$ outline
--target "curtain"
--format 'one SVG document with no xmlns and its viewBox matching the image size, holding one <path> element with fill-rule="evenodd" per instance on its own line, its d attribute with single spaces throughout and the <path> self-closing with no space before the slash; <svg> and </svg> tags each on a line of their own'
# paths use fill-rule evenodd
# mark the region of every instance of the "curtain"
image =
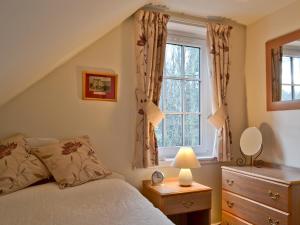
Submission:
<svg viewBox="0 0 300 225">
<path fill-rule="evenodd" d="M 281 101 L 281 87 L 282 63 L 282 46 L 277 47 L 279 48 L 272 48 L 271 55 L 272 74 L 272 100 L 275 101 Z"/>
<path fill-rule="evenodd" d="M 229 117 L 227 111 L 227 105 L 226 98 L 227 88 L 230 76 L 229 69 L 230 65 L 229 56 L 229 40 L 230 32 L 232 28 L 228 25 L 212 23 L 207 24 L 207 38 L 209 61 L 210 83 L 212 98 L 212 115 L 208 120 L 217 128 L 215 137 L 214 150 L 215 156 L 217 156 L 218 160 L 222 162 L 229 161 L 231 160 L 231 146 L 232 140 L 230 128 L 230 122 Z"/>
<path fill-rule="evenodd" d="M 167 33 L 167 23 L 169 19 L 169 16 L 159 12 L 140 10 L 135 14 L 136 34 L 136 61 L 137 65 L 136 69 L 137 77 L 137 87 L 136 91 L 137 111 L 135 146 L 135 151 L 133 165 L 134 168 L 146 168 L 150 166 L 158 165 L 158 147 L 153 124 L 149 122 L 147 106 L 152 105 L 159 111 L 158 107 L 163 77 L 163 71 Z"/>
</svg>

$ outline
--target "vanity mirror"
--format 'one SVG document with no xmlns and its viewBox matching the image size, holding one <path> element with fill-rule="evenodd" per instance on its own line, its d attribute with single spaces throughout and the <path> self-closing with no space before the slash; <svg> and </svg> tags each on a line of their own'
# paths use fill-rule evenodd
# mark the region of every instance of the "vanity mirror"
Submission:
<svg viewBox="0 0 300 225">
<path fill-rule="evenodd" d="M 242 134 L 240 140 L 240 149 L 242 157 L 237 159 L 237 163 L 239 166 L 243 166 L 247 165 L 247 162 L 250 157 L 250 165 L 259 167 L 262 165 L 263 161 L 261 160 L 257 160 L 257 159 L 262 152 L 263 145 L 262 144 L 262 135 L 259 129 L 255 127 L 250 127 L 246 129 L 245 129 Z"/>
<path fill-rule="evenodd" d="M 266 62 L 267 102 L 267 111 L 283 110 L 287 110 L 300 109 L 300 30 L 290 33 L 269 41 L 266 44 Z"/>
</svg>

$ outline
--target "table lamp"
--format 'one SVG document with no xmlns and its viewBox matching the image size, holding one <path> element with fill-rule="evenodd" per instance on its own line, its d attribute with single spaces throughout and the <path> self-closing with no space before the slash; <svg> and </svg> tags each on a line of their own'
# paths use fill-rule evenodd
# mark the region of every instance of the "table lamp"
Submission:
<svg viewBox="0 0 300 225">
<path fill-rule="evenodd" d="M 180 168 L 179 179 L 178 181 L 180 186 L 187 186 L 185 187 L 191 186 L 193 180 L 191 170 L 189 169 L 194 168 L 200 168 L 201 166 L 192 148 L 190 147 L 181 147 L 176 155 L 176 156 L 172 164 L 173 167 Z"/>
</svg>

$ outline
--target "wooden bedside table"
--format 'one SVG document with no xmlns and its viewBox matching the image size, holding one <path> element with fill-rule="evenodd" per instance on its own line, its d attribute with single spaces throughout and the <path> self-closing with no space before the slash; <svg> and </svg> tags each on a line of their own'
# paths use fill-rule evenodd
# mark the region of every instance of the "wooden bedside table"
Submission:
<svg viewBox="0 0 300 225">
<path fill-rule="evenodd" d="M 210 225 L 211 193 L 212 189 L 208 187 L 195 182 L 189 187 L 183 187 L 179 186 L 177 178 L 173 178 L 169 179 L 166 179 L 162 185 L 157 186 L 153 186 L 150 180 L 143 180 L 143 189 L 142 194 L 147 198 L 158 208 L 166 215 L 176 224 L 181 225 Z"/>
</svg>

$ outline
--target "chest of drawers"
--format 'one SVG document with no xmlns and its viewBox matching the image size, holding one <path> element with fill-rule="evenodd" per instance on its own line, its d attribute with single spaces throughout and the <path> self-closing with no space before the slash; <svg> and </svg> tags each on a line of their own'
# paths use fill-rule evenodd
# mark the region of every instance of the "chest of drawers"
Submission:
<svg viewBox="0 0 300 225">
<path fill-rule="evenodd" d="M 300 169 L 285 167 L 274 167 L 268 166 L 263 168 L 249 167 L 224 167 L 222 169 L 222 225 L 300 225 Z"/>
</svg>

